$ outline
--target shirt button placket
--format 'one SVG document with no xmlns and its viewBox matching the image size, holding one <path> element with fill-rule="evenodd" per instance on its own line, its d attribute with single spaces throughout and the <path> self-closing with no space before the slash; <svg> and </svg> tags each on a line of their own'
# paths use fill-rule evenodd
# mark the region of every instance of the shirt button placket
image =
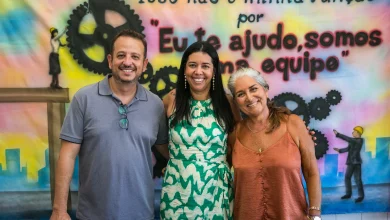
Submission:
<svg viewBox="0 0 390 220">
<path fill-rule="evenodd" d="M 261 154 L 259 154 L 260 158 L 259 157 L 260 166 L 260 170 L 259 172 L 261 180 L 261 185 L 263 196 L 262 198 L 263 202 L 263 206 L 264 214 L 263 212 L 264 219 L 268 219 L 267 208 L 267 204 L 265 192 L 266 192 L 264 184 L 264 174 L 263 159 Z"/>
</svg>

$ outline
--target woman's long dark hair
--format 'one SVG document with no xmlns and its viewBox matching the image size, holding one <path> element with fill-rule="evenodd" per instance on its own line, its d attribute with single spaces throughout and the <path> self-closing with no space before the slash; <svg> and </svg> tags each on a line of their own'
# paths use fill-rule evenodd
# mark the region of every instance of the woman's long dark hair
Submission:
<svg viewBox="0 0 390 220">
<path fill-rule="evenodd" d="M 224 127 L 225 132 L 232 132 L 234 125 L 234 120 L 233 115 L 230 104 L 226 96 L 223 85 L 222 80 L 221 74 L 221 70 L 218 53 L 212 45 L 206 42 L 195 42 L 187 48 L 183 55 L 181 62 L 176 85 L 175 112 L 171 123 L 171 127 L 173 127 L 177 124 L 186 121 L 191 124 L 190 115 L 190 100 L 192 97 L 188 84 L 185 90 L 185 79 L 184 77 L 186 65 L 189 57 L 192 53 L 198 52 L 202 52 L 207 54 L 211 57 L 212 61 L 215 80 L 214 83 L 214 89 L 211 84 L 209 92 L 215 116 L 219 124 Z"/>
</svg>

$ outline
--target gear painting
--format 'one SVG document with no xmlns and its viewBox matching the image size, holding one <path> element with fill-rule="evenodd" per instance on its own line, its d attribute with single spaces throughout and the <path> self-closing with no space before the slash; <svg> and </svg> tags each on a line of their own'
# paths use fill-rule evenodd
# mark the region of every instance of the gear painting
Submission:
<svg viewBox="0 0 390 220">
<path fill-rule="evenodd" d="M 333 90 L 329 91 L 326 95 L 326 101 L 331 105 L 336 105 L 341 102 L 342 98 L 341 93 L 339 91 L 335 90 Z"/>
<path fill-rule="evenodd" d="M 162 98 L 172 90 L 172 89 L 176 88 L 177 75 L 179 70 L 175 67 L 170 66 L 166 66 L 156 71 L 156 72 L 155 76 L 150 80 L 150 86 L 149 84 L 150 91 L 156 94 L 161 98 Z"/>
<path fill-rule="evenodd" d="M 288 92 L 286 93 L 282 93 L 274 97 L 273 100 L 277 106 L 283 106 L 289 108 L 292 113 L 297 115 L 301 117 L 307 126 L 310 122 L 310 115 L 306 104 L 302 97 L 298 95 L 293 93 Z M 296 104 L 296 107 L 292 109 L 288 102 L 292 102 Z"/>
<path fill-rule="evenodd" d="M 330 107 L 329 103 L 327 103 L 325 98 L 318 97 L 310 101 L 308 105 L 309 107 L 309 111 L 312 117 L 318 120 L 322 120 L 329 116 L 330 112 Z"/>
<path fill-rule="evenodd" d="M 315 155 L 317 159 L 318 159 L 324 156 L 329 148 L 329 143 L 327 139 L 324 134 L 317 130 L 313 129 L 311 130 L 315 132 L 314 136 L 316 137 L 316 141 L 315 141 L 317 145 L 315 145 Z"/>
<path fill-rule="evenodd" d="M 146 71 L 142 73 L 139 79 L 139 83 L 144 84 L 148 83 L 152 78 L 154 73 L 153 70 L 153 68 L 151 64 L 149 62 L 147 65 Z"/>
<path fill-rule="evenodd" d="M 110 43 L 118 32 L 125 29 L 131 29 L 142 34 L 144 28 L 139 16 L 123 1 L 117 0 L 90 0 L 89 3 L 85 2 L 77 7 L 70 16 L 68 23 L 67 39 L 70 52 L 75 60 L 85 68 L 92 72 L 105 75 L 111 72 L 108 66 L 107 56 L 110 52 Z M 93 48 L 100 48 L 101 53 L 99 57 L 94 57 L 98 53 L 89 53 L 87 52 Z M 110 19 L 110 15 L 116 18 L 114 19 Z M 91 30 L 90 26 L 95 26 Z M 93 19 L 89 16 L 92 15 Z"/>
</svg>

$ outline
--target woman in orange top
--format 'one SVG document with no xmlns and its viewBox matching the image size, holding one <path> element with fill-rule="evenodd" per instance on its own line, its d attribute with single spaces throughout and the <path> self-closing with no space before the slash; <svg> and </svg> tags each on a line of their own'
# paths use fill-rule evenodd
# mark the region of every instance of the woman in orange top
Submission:
<svg viewBox="0 0 390 220">
<path fill-rule="evenodd" d="M 229 137 L 229 143 L 233 159 L 235 200 L 233 213 L 234 219 L 266 219 L 289 220 L 320 219 L 321 193 L 320 179 L 314 152 L 314 143 L 309 135 L 301 118 L 293 114 L 285 107 L 276 107 L 268 97 L 269 86 L 259 72 L 251 68 L 243 68 L 231 75 L 228 85 L 237 105 L 248 117 L 237 124 L 234 131 Z M 308 188 L 309 206 L 307 204 L 301 177 L 301 169 Z"/>
</svg>

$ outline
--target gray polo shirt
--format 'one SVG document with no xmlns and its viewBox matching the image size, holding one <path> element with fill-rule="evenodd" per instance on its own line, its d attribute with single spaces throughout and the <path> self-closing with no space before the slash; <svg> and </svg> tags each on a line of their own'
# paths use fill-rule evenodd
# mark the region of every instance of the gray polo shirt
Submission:
<svg viewBox="0 0 390 220">
<path fill-rule="evenodd" d="M 118 111 L 120 102 L 113 94 L 109 86 L 107 76 L 101 82 L 81 88 L 73 97 L 69 110 L 65 118 L 60 136 L 61 139 L 71 142 L 81 144 L 79 155 L 79 203 L 76 216 L 80 219 L 104 220 L 113 219 L 117 220 L 142 219 L 154 219 L 154 182 L 152 178 L 153 167 L 151 147 L 155 144 L 164 144 L 168 143 L 167 123 L 163 105 L 160 98 L 138 84 L 135 97 L 127 107 L 127 117 L 129 121 L 128 130 L 121 128 L 118 121 L 123 117 Z"/>
</svg>

